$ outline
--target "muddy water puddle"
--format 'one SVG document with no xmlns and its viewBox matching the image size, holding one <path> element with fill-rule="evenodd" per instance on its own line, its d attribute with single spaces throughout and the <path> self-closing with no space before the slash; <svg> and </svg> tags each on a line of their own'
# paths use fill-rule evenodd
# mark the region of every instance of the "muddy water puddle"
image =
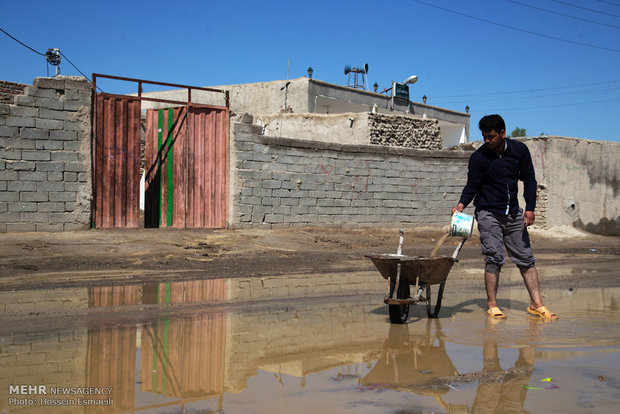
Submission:
<svg viewBox="0 0 620 414">
<path fill-rule="evenodd" d="M 263 278 L 252 293 L 238 287 L 234 290 L 222 280 L 69 290 L 71 294 L 29 292 L 35 302 L 60 302 L 53 306 L 128 308 L 137 313 L 130 323 L 111 311 L 107 316 L 81 320 L 59 313 L 62 324 L 53 324 L 30 333 L 4 326 L 0 335 L 0 413 L 44 412 L 249 413 L 384 413 L 552 412 L 571 413 L 614 412 L 620 398 L 620 301 L 620 288 L 543 290 L 545 303 L 562 317 L 558 321 L 544 322 L 526 315 L 527 295 L 524 288 L 500 289 L 500 305 L 509 318 L 501 322 L 484 318 L 482 292 L 447 290 L 439 319 L 427 320 L 424 306 L 412 307 L 407 325 L 390 325 L 381 293 L 350 296 L 329 295 L 301 300 L 281 297 L 245 305 L 242 298 L 261 297 L 258 289 L 286 289 L 286 283 Z M 197 307 L 183 313 L 167 312 L 148 316 L 149 307 L 197 303 L 230 303 L 233 298 L 236 306 Z M 25 292 L 12 298 L 16 307 L 29 303 Z M 41 316 L 34 306 L 33 321 Z"/>
</svg>

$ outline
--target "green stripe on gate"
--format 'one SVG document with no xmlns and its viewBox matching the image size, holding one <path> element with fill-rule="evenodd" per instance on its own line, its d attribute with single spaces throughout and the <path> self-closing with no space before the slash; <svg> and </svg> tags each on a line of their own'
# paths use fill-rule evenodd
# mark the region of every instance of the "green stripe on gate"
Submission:
<svg viewBox="0 0 620 414">
<path fill-rule="evenodd" d="M 168 115 L 168 129 L 167 140 L 168 144 L 167 149 L 167 195 L 167 226 L 172 226 L 173 210 L 173 204 L 174 200 L 173 193 L 173 147 L 172 145 L 173 141 L 172 132 L 174 111 L 170 107 Z"/>
</svg>

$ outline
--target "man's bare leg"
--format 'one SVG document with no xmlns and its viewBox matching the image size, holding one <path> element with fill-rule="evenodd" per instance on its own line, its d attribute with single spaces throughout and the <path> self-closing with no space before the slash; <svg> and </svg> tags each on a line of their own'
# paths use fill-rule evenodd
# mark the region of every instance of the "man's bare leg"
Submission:
<svg viewBox="0 0 620 414">
<path fill-rule="evenodd" d="M 497 307 L 496 298 L 497 293 L 498 289 L 499 279 L 499 274 L 496 274 L 485 271 L 484 273 L 485 285 L 487 296 L 487 310 L 493 307 Z"/>
<path fill-rule="evenodd" d="M 539 285 L 539 281 L 537 271 L 535 267 L 531 267 L 527 269 L 520 268 L 520 271 L 529 294 L 531 299 L 530 308 L 533 310 L 540 308 L 543 305 L 540 293 Z"/>
</svg>

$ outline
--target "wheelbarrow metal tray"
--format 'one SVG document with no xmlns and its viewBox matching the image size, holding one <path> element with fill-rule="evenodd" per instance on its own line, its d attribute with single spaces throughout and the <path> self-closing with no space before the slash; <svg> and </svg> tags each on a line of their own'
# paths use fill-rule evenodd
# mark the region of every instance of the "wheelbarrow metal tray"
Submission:
<svg viewBox="0 0 620 414">
<path fill-rule="evenodd" d="M 410 256 L 390 254 L 367 254 L 364 256 L 369 258 L 385 279 L 395 278 L 397 273 L 397 264 L 401 264 L 400 277 L 401 281 L 415 285 L 416 283 L 416 277 L 419 278 L 419 282 L 429 284 L 438 284 L 445 281 L 456 259 L 449 256 L 428 257 L 420 256 Z"/>
</svg>

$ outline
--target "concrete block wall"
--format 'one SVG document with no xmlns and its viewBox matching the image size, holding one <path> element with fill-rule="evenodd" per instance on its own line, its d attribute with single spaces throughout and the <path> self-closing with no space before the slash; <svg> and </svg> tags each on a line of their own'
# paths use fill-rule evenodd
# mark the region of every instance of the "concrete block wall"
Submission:
<svg viewBox="0 0 620 414">
<path fill-rule="evenodd" d="M 387 284 L 384 278 L 378 277 L 376 271 L 340 274 L 292 274 L 286 278 L 275 276 L 254 277 L 227 279 L 227 288 L 228 300 L 244 300 L 248 301 L 283 298 L 300 298 L 323 295 L 350 294 L 353 285 L 356 292 L 383 294 L 387 294 Z"/>
<path fill-rule="evenodd" d="M 88 297 L 88 289 L 84 288 L 73 288 L 69 289 L 29 291 L 7 292 L 0 292 L 0 314 L 6 317 L 16 316 L 39 315 L 56 315 L 74 312 L 83 312 L 87 310 L 89 306 Z"/>
<path fill-rule="evenodd" d="M 24 94 L 15 96 L 13 104 L 0 104 L 0 232 L 23 231 L 58 231 L 88 229 L 90 220 L 91 179 L 90 136 L 91 84 L 82 77 L 59 77 L 52 78 L 36 78 L 31 86 L 25 87 Z"/>
<path fill-rule="evenodd" d="M 450 209 L 455 205 L 466 182 L 467 164 L 471 151 L 426 150 L 368 145 L 349 145 L 263 136 L 259 126 L 236 123 L 233 130 L 232 181 L 233 225 L 240 227 L 279 227 L 312 225 L 359 226 L 394 224 L 444 225 L 449 223 Z"/>
<path fill-rule="evenodd" d="M 39 412 L 52 412 L 57 413 L 76 412 L 75 407 L 24 407 L 7 404 L 9 397 L 34 398 L 38 401 L 37 395 L 9 395 L 9 386 L 21 384 L 32 385 L 44 384 L 49 386 L 70 387 L 85 386 L 87 353 L 87 341 L 88 337 L 86 328 L 76 328 L 58 332 L 47 332 L 38 334 L 34 337 L 30 335 L 26 336 L 19 335 L 5 336 L 0 339 L 0 371 L 4 374 L 0 376 L 0 412 L 20 413 Z M 55 398 L 51 394 L 46 397 Z"/>
<path fill-rule="evenodd" d="M 297 303 L 293 309 L 280 307 L 263 308 L 241 313 L 229 319 L 227 337 L 225 388 L 227 392 L 237 393 L 246 388 L 248 379 L 256 376 L 258 370 L 271 370 L 278 374 L 284 374 L 300 378 L 307 374 L 349 364 L 370 363 L 380 356 L 382 348 L 382 339 L 377 340 L 377 332 L 384 331 L 387 338 L 389 324 L 386 324 L 386 315 L 373 312 L 377 307 L 376 302 L 362 304 L 343 301 L 336 304 L 332 303 L 319 307 Z"/>
</svg>

